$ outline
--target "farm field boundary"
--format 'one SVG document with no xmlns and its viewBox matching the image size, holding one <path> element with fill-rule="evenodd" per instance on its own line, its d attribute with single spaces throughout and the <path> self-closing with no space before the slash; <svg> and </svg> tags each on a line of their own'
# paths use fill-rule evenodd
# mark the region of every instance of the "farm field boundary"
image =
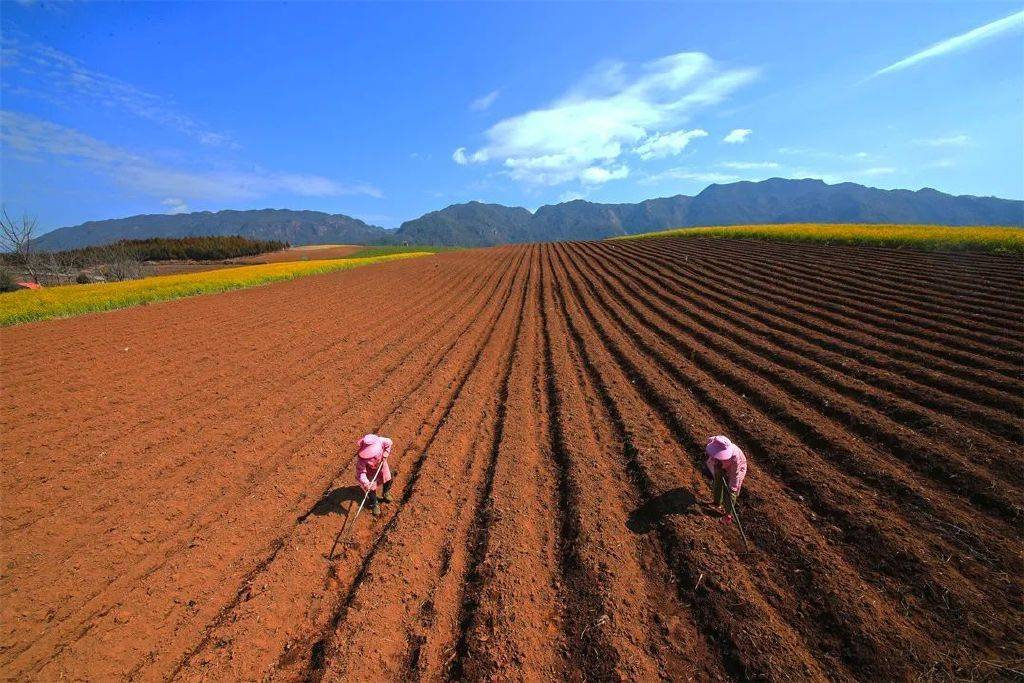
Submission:
<svg viewBox="0 0 1024 683">
<path fill-rule="evenodd" d="M 124 308 L 155 302 L 258 286 L 305 276 L 321 274 L 384 262 L 429 255 L 430 252 L 404 252 L 363 258 L 349 258 L 313 261 L 298 261 L 235 267 L 192 273 L 160 276 L 122 282 L 52 287 L 39 290 L 24 290 L 0 296 L 0 327 L 22 323 Z"/>
<path fill-rule="evenodd" d="M 1024 495 L 1021 364 L 1024 359 L 1024 286 L 1019 255 L 934 252 L 806 243 L 669 238 L 512 246 L 451 252 L 152 306 L 1 328 L 0 457 L 0 680 L 338 681 L 370 676 L 382 680 L 972 680 L 1005 681 L 1020 669 Z M 345 529 L 352 544 L 331 545 L 363 497 L 351 468 L 356 441 L 370 431 L 393 438 L 394 500 Z M 750 459 L 739 507 L 748 544 L 712 510 L 703 452 L 709 435 L 733 437 Z"/>
</svg>

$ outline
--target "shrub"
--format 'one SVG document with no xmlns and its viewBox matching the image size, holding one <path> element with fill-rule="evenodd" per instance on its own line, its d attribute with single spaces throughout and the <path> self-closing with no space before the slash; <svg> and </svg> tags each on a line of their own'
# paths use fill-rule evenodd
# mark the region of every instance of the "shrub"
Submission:
<svg viewBox="0 0 1024 683">
<path fill-rule="evenodd" d="M 0 268 L 0 292 L 11 292 L 19 289 L 16 283 L 14 275 L 6 268 Z"/>
</svg>

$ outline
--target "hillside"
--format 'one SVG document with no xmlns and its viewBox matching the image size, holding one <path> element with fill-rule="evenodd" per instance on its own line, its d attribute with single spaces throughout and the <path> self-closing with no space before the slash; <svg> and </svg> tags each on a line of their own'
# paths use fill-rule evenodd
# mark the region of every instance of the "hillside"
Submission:
<svg viewBox="0 0 1024 683">
<path fill-rule="evenodd" d="M 126 239 L 236 234 L 251 238 L 286 241 L 294 245 L 325 243 L 398 243 L 473 246 L 549 241 L 591 240 L 676 227 L 806 222 L 835 223 L 886 223 L 948 225 L 999 225 L 1024 226 L 1024 202 L 991 197 L 955 196 L 927 188 L 916 191 L 875 189 L 852 183 L 829 185 L 820 180 L 775 178 L 762 181 L 711 185 L 694 197 L 679 195 L 636 203 L 604 204 L 578 200 L 540 207 L 534 214 L 523 208 L 477 202 L 456 204 L 403 223 L 395 232 L 341 214 L 277 209 L 207 212 L 172 215 L 148 215 L 92 222 L 47 233 L 38 239 L 39 248 L 50 250 L 74 248 Z"/>
<path fill-rule="evenodd" d="M 77 226 L 63 228 L 44 234 L 36 240 L 37 246 L 45 250 L 62 250 L 109 243 L 124 239 L 139 239 L 155 237 L 170 237 L 236 235 L 255 239 L 284 241 L 296 245 L 323 243 L 365 244 L 385 241 L 389 231 L 342 214 L 331 214 L 315 211 L 297 211 L 282 209 L 265 209 L 244 211 L 227 210 L 215 212 L 208 211 L 182 214 L 156 214 L 87 222 Z"/>
</svg>

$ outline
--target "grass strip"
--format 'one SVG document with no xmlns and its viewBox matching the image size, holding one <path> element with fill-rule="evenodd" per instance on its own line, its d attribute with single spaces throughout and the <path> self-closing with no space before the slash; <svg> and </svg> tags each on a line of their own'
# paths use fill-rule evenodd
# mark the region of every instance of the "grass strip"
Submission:
<svg viewBox="0 0 1024 683">
<path fill-rule="evenodd" d="M 617 237 L 611 239 L 642 239 L 662 237 L 712 237 L 758 239 L 833 244 L 879 246 L 934 251 L 975 251 L 1001 253 L 1024 254 L 1024 230 L 1012 227 L 992 226 L 976 226 L 960 227 L 924 225 L 874 224 L 778 224 L 774 225 L 747 225 L 711 227 L 682 228 Z"/>
<path fill-rule="evenodd" d="M 273 263 L 220 269 L 193 273 L 160 276 L 122 282 L 59 286 L 36 290 L 22 290 L 0 295 L 0 327 L 61 317 L 68 317 L 86 313 L 118 309 L 160 301 L 250 287 L 372 264 L 428 255 L 428 252 L 407 252 L 371 257 Z"/>
</svg>

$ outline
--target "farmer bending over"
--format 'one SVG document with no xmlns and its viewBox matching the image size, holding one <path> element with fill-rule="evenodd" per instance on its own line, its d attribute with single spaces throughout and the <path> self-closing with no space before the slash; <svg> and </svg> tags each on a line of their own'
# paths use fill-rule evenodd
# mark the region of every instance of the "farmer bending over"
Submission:
<svg viewBox="0 0 1024 683">
<path fill-rule="evenodd" d="M 392 500 L 389 494 L 392 483 L 393 475 L 386 458 L 391 454 L 393 443 L 391 439 L 372 434 L 367 434 L 358 441 L 358 453 L 355 461 L 356 479 L 363 491 L 368 493 L 367 502 L 374 516 L 380 516 L 380 508 L 376 494 L 378 483 L 383 484 L 380 502 L 388 503 Z M 397 470 L 393 473 L 397 475 Z"/>
<path fill-rule="evenodd" d="M 720 436 L 709 437 L 706 448 L 707 459 L 706 466 L 714 479 L 714 502 L 719 512 L 725 513 L 733 510 L 747 471 L 747 464 L 745 456 L 741 449 L 730 441 L 726 436 Z M 727 508 L 725 506 L 726 485 L 728 485 L 731 505 Z M 726 514 L 720 521 L 729 524 L 732 520 L 732 514 Z"/>
</svg>

